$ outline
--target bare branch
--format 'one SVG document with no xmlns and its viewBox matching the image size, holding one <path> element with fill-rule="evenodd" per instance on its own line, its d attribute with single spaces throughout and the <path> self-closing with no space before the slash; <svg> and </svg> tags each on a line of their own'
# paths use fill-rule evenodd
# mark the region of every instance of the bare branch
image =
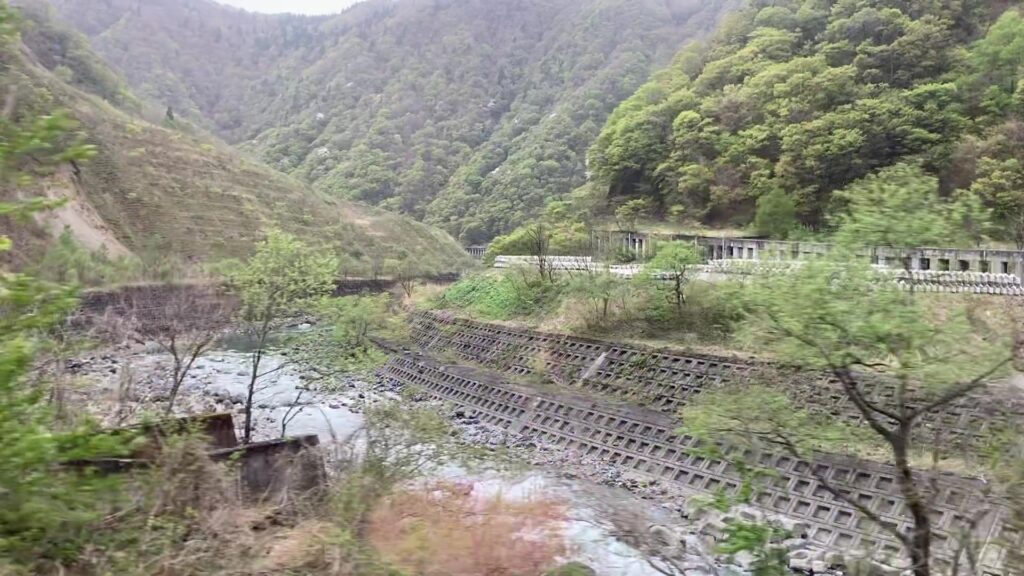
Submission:
<svg viewBox="0 0 1024 576">
<path fill-rule="evenodd" d="M 1013 361 L 1013 357 L 1007 357 L 994 365 L 987 370 L 970 381 L 960 383 L 955 386 L 931 402 L 909 412 L 907 417 L 913 420 L 924 414 L 931 412 L 940 408 L 965 396 L 975 390 L 984 387 L 988 378 Z"/>
</svg>

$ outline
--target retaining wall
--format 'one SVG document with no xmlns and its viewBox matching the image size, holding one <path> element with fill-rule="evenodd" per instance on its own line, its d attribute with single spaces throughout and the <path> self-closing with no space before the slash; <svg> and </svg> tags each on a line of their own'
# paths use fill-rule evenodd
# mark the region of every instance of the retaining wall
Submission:
<svg viewBox="0 0 1024 576">
<path fill-rule="evenodd" d="M 863 417 L 847 398 L 831 375 L 743 359 L 684 353 L 534 331 L 475 321 L 439 312 L 421 312 L 412 318 L 412 333 L 420 348 L 436 353 L 451 353 L 463 359 L 515 375 L 542 375 L 555 382 L 639 403 L 654 410 L 673 415 L 692 397 L 706 389 L 722 384 L 762 383 L 778 385 L 796 403 L 860 425 Z M 940 413 L 927 415 L 919 429 L 923 440 L 934 441 L 938 432 L 944 442 L 963 442 L 955 448 L 967 448 L 1001 422 L 1024 419 L 1024 401 L 1019 394 L 999 391 L 997 387 L 959 400 Z M 875 381 L 865 391 L 873 401 L 885 406 L 895 389 L 891 382 Z"/>
<path fill-rule="evenodd" d="M 708 494 L 723 491 L 734 496 L 740 489 L 743 479 L 730 463 L 707 457 L 697 451 L 698 440 L 674 431 L 679 422 L 662 412 L 603 400 L 570 392 L 547 390 L 510 382 L 484 370 L 446 365 L 422 355 L 394 355 L 382 372 L 392 383 L 415 387 L 506 430 L 540 437 L 572 453 L 596 457 L 618 465 L 641 476 L 671 484 L 685 493 Z M 895 493 L 896 479 L 893 468 L 874 463 L 841 459 L 823 455 L 813 462 L 785 455 L 748 450 L 743 459 L 778 473 L 760 487 L 753 505 L 767 512 L 800 520 L 802 533 L 817 547 L 834 549 L 850 555 L 854 550 L 874 559 L 900 556 L 900 548 L 890 535 L 859 514 L 855 508 L 826 490 L 819 479 L 826 479 L 854 501 L 878 514 L 884 521 L 905 531 L 910 526 L 903 502 Z M 955 543 L 952 535 L 981 510 L 992 509 L 979 523 L 977 535 L 985 544 L 982 559 L 990 574 L 1001 574 L 1003 552 L 992 543 L 999 540 L 1006 511 L 996 502 L 984 499 L 982 483 L 948 474 L 936 474 L 935 557 L 950 557 Z M 704 376 L 717 378 L 729 373 L 730 366 L 705 364 Z"/>
<path fill-rule="evenodd" d="M 914 269 L 909 271 L 876 265 L 881 277 L 895 283 L 902 289 L 911 289 L 924 292 L 989 294 L 1003 296 L 1024 296 L 1024 280 L 1013 274 L 961 271 L 943 271 Z M 712 259 L 705 264 L 691 266 L 689 274 L 693 278 L 711 282 L 734 279 L 743 279 L 762 274 L 791 272 L 801 264 L 803 260 L 772 260 Z M 548 256 L 544 264 L 551 270 L 565 272 L 609 273 L 621 278 L 633 278 L 644 271 L 640 264 L 610 265 L 594 261 L 591 257 L 577 256 Z M 501 269 L 514 268 L 537 268 L 537 258 L 530 256 L 513 256 L 501 255 L 496 257 L 492 267 Z"/>
</svg>

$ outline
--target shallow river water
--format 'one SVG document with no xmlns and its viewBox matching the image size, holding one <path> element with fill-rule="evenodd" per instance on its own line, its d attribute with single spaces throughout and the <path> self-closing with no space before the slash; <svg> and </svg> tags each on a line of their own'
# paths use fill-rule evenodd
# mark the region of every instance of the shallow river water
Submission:
<svg viewBox="0 0 1024 576">
<path fill-rule="evenodd" d="M 437 473 L 439 479 L 456 480 L 462 485 L 472 485 L 474 494 L 486 495 L 500 492 L 505 497 L 543 497 L 563 502 L 567 511 L 565 535 L 570 556 L 566 561 L 579 561 L 592 567 L 602 576 L 658 576 L 665 573 L 651 566 L 641 551 L 615 535 L 623 530 L 622 518 L 630 518 L 631 528 L 646 531 L 650 525 L 676 525 L 681 521 L 677 515 L 652 502 L 641 499 L 622 488 L 609 487 L 583 480 L 562 478 L 548 471 L 534 469 L 513 474 L 494 472 L 468 472 L 455 467 Z M 257 440 L 281 436 L 281 423 L 290 410 L 294 416 L 287 425 L 286 435 L 317 434 L 325 445 L 347 438 L 360 428 L 363 420 L 357 406 L 370 393 L 354 384 L 341 383 L 342 392 L 327 393 L 304 390 L 315 378 L 308 369 L 297 368 L 282 354 L 272 353 L 264 357 L 260 370 L 262 376 L 254 398 Z M 199 406 L 234 406 L 238 425 L 242 421 L 236 412 L 246 396 L 249 379 L 250 357 L 242 340 L 225 340 L 225 348 L 209 353 L 197 362 L 183 388 L 183 395 L 201 399 Z M 135 370 L 156 371 L 168 359 L 160 354 L 142 354 L 131 359 Z M 708 574 L 704 570 L 692 574 Z"/>
</svg>

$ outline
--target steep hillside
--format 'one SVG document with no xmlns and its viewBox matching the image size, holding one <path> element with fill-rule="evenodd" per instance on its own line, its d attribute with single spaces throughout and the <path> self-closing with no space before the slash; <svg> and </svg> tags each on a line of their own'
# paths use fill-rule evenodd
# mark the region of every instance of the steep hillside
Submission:
<svg viewBox="0 0 1024 576">
<path fill-rule="evenodd" d="M 1024 246 L 1024 91 L 1024 21 L 1013 3 L 949 0 L 757 1 L 749 8 L 730 17 L 707 48 L 683 50 L 669 68 L 659 73 L 614 112 L 590 154 L 594 185 L 616 205 L 630 199 L 648 198 L 662 215 L 675 206 L 704 223 L 747 224 L 754 213 L 756 200 L 771 192 L 789 198 L 803 224 L 817 228 L 826 224 L 834 192 L 881 168 L 900 162 L 918 163 L 939 179 L 942 191 L 972 190 L 988 203 L 1004 226 L 998 233 Z"/>
<path fill-rule="evenodd" d="M 41 57 L 39 52 L 57 45 L 74 46 L 73 38 L 54 43 L 61 33 L 56 27 L 42 36 L 26 31 L 22 48 L 5 50 L 0 61 L 0 85 L 14 87 L 17 95 L 15 115 L 53 108 L 65 108 L 78 123 L 85 140 L 96 148 L 95 158 L 60 172 L 45 187 L 49 196 L 70 196 L 74 201 L 55 215 L 58 225 L 67 225 L 87 247 L 105 244 L 113 253 L 125 249 L 138 253 L 170 252 L 194 260 L 211 260 L 244 254 L 267 227 L 278 227 L 314 241 L 332 245 L 366 269 L 388 258 L 411 257 L 415 262 L 438 269 L 458 267 L 465 255 L 448 235 L 412 220 L 335 198 L 328 198 L 291 178 L 245 158 L 217 141 L 177 130 L 173 122 L 157 127 L 110 105 L 101 98 L 67 84 L 68 72 L 52 72 L 43 64 L 60 62 L 60 49 Z M 102 65 L 98 59 L 88 59 L 89 65 L 74 69 L 84 78 L 101 77 Z"/>
<path fill-rule="evenodd" d="M 472 0 L 369 0 L 337 16 L 316 18 L 248 14 L 204 0 L 51 0 L 58 12 L 87 34 L 98 51 L 123 73 L 142 98 L 156 101 L 213 128 L 219 135 L 333 196 L 360 200 L 398 210 L 443 226 L 467 242 L 477 242 L 507 230 L 538 211 L 546 199 L 566 194 L 585 180 L 585 152 L 613 107 L 637 87 L 687 39 L 710 30 L 736 0 Z"/>
</svg>

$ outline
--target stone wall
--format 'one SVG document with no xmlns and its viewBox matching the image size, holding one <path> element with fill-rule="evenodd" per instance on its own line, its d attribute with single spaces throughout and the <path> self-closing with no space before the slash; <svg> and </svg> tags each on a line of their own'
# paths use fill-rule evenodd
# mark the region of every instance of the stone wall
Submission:
<svg viewBox="0 0 1024 576">
<path fill-rule="evenodd" d="M 115 328 L 119 322 L 131 321 L 144 323 L 160 319 L 161 314 L 166 312 L 169 303 L 183 296 L 204 300 L 215 300 L 225 307 L 229 315 L 238 307 L 238 299 L 226 287 L 217 284 L 184 282 L 180 283 L 146 283 L 120 286 L 115 288 L 86 290 L 81 293 L 79 308 L 70 320 L 72 327 L 86 329 L 106 325 Z M 382 293 L 398 289 L 397 281 L 392 279 L 338 279 L 334 296 L 349 296 L 367 293 Z M 449 283 L 457 281 L 460 275 L 452 273 L 421 278 L 424 282 Z M 207 306 L 196 306 L 200 315 Z M 202 316 L 189 320 L 201 321 Z"/>
</svg>

